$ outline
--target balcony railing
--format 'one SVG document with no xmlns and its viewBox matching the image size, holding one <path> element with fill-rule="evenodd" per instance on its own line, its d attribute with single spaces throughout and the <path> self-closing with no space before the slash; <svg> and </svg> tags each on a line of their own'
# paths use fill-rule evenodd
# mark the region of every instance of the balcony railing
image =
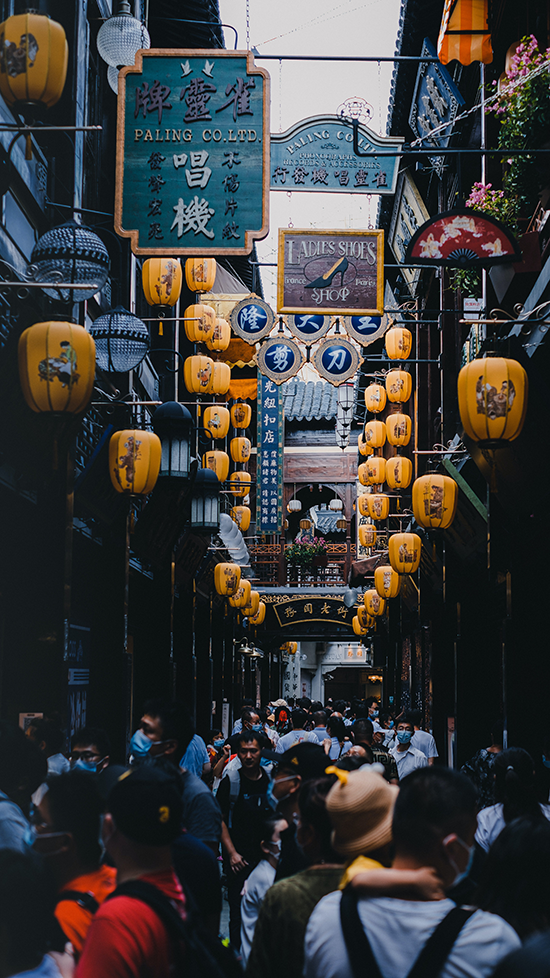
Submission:
<svg viewBox="0 0 550 978">
<path fill-rule="evenodd" d="M 291 544 L 259 544 L 250 546 L 249 549 L 257 580 L 264 585 L 297 587 L 334 586 L 341 586 L 346 583 L 350 564 L 356 554 L 355 544 L 337 543 L 327 545 L 327 562 L 325 567 L 309 565 L 296 567 L 287 563 L 283 556 Z"/>
</svg>

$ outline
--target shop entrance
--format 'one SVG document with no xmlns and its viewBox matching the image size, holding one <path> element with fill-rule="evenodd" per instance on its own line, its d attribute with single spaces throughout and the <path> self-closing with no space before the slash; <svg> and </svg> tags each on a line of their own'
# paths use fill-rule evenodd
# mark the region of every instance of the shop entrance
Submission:
<svg viewBox="0 0 550 978">
<path fill-rule="evenodd" d="M 371 696 L 376 696 L 382 704 L 383 700 L 383 675 L 379 670 L 345 666 L 332 669 L 324 677 L 325 703 L 327 698 L 331 697 L 333 701 L 340 699 L 350 701 L 356 698 L 361 699 Z"/>
</svg>

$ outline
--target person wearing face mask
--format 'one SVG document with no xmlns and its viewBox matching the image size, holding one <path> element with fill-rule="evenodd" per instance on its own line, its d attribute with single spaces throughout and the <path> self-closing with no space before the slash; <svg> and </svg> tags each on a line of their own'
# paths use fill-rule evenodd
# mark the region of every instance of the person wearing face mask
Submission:
<svg viewBox="0 0 550 978">
<path fill-rule="evenodd" d="M 274 883 L 276 870 L 280 856 L 281 846 L 281 832 L 288 827 L 286 821 L 274 813 L 265 819 L 262 835 L 261 848 L 263 856 L 244 884 L 241 905 L 241 958 L 243 967 L 245 967 L 249 956 L 256 924 L 262 903 L 268 890 Z"/>
<path fill-rule="evenodd" d="M 98 774 L 109 766 L 110 759 L 110 743 L 106 733 L 100 728 L 86 726 L 78 729 L 71 739 L 71 751 L 69 757 L 71 770 L 78 770 Z"/>
<path fill-rule="evenodd" d="M 282 755 L 270 786 L 271 803 L 287 822 L 288 827 L 282 834 L 282 843 L 281 856 L 277 869 L 276 880 L 284 879 L 306 868 L 308 862 L 297 843 L 296 834 L 296 824 L 299 817 L 298 799 L 300 790 L 304 782 L 323 776 L 330 761 L 321 745 L 308 742 L 294 745 Z"/>
<path fill-rule="evenodd" d="M 32 795 L 45 780 L 47 775 L 47 759 L 35 743 L 26 736 L 20 728 L 6 721 L 0 720 L 0 849 L 10 848 L 25 852 L 33 839 L 33 831 L 28 819 Z"/>
<path fill-rule="evenodd" d="M 305 725 L 308 720 L 308 716 L 303 709 L 297 709 L 292 712 L 291 716 L 292 730 L 280 737 L 276 747 L 277 753 L 283 753 L 297 743 L 310 742 L 317 745 L 319 741 L 315 731 L 305 731 Z"/>
<path fill-rule="evenodd" d="M 396 730 L 396 744 L 389 752 L 395 759 L 397 766 L 398 776 L 400 781 L 413 771 L 419 768 L 428 766 L 428 761 L 424 753 L 419 749 L 412 747 L 411 742 L 414 732 L 414 726 L 412 720 L 409 716 L 405 715 L 399 720 Z"/>
</svg>

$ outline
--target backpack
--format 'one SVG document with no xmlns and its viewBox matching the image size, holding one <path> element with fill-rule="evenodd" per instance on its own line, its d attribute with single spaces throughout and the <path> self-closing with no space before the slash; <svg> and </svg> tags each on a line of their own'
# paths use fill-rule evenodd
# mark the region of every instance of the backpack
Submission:
<svg viewBox="0 0 550 978">
<path fill-rule="evenodd" d="M 340 906 L 340 921 L 352 972 L 354 978 L 382 978 L 381 972 L 362 924 L 357 907 L 358 895 L 349 885 L 343 890 Z M 406 978 L 438 978 L 462 928 L 475 911 L 474 909 L 467 910 L 460 907 L 454 907 L 441 921 L 424 946 Z"/>
<path fill-rule="evenodd" d="M 57 896 L 55 905 L 66 900 L 76 902 L 78 905 L 87 910 L 93 915 L 99 907 L 99 905 L 97 901 L 91 893 L 70 890 L 66 890 L 60 892 Z"/>
<path fill-rule="evenodd" d="M 233 948 L 228 947 L 218 938 L 213 936 L 205 926 L 191 897 L 185 892 L 187 907 L 187 918 L 183 920 L 171 902 L 159 888 L 142 880 L 131 880 L 120 885 L 105 899 L 109 900 L 117 896 L 129 896 L 141 901 L 150 907 L 158 916 L 164 925 L 173 945 L 175 965 L 175 975 L 182 978 L 243 978 L 243 972 Z"/>
</svg>

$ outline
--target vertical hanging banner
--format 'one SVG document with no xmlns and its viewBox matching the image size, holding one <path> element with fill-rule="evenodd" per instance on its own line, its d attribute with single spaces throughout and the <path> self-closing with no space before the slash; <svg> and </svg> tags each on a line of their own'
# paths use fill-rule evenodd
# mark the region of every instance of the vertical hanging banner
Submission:
<svg viewBox="0 0 550 978">
<path fill-rule="evenodd" d="M 258 379 L 257 424 L 257 507 L 256 519 L 258 532 L 265 534 L 281 532 L 282 524 L 283 472 L 283 404 L 282 390 L 275 382 L 265 375 L 259 374 Z"/>
<path fill-rule="evenodd" d="M 152 49 L 138 52 L 135 66 L 121 68 L 118 104 L 115 215 L 115 230 L 120 236 L 130 238 L 133 253 L 141 255 L 228 255 L 249 254 L 256 238 L 264 238 L 268 232 L 270 143 L 269 138 L 269 76 L 265 70 L 255 67 L 251 53 L 237 51 Z"/>
</svg>

